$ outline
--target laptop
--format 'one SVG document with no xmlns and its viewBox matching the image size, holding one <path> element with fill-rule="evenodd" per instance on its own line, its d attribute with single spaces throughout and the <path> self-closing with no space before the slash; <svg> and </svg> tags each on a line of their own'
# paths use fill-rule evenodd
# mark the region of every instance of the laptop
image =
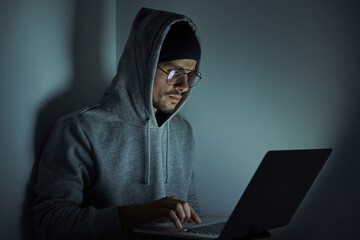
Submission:
<svg viewBox="0 0 360 240">
<path fill-rule="evenodd" d="M 189 223 L 185 223 L 182 230 L 177 230 L 172 223 L 160 223 L 136 225 L 133 231 L 139 234 L 151 236 L 164 236 L 175 237 L 185 239 L 232 239 L 253 236 L 258 234 L 275 228 L 282 227 L 288 224 L 315 180 L 333 150 L 329 148 L 327 149 L 285 150 L 267 152 L 241 197 L 229 218 L 219 217 L 202 217 L 202 224 Z"/>
</svg>

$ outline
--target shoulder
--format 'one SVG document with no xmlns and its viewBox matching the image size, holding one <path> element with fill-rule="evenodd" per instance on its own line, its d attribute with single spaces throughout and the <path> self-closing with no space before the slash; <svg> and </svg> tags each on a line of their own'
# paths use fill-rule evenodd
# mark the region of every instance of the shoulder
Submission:
<svg viewBox="0 0 360 240">
<path fill-rule="evenodd" d="M 64 125 L 74 125 L 72 124 L 83 126 L 95 125 L 99 125 L 101 123 L 112 122 L 116 120 L 119 120 L 108 107 L 107 106 L 101 103 L 99 103 L 92 106 L 82 108 L 77 110 L 58 119 L 57 124 Z"/>
<path fill-rule="evenodd" d="M 118 128 L 122 125 L 122 121 L 114 115 L 110 109 L 101 104 L 96 104 L 89 107 L 85 107 L 77 110 L 58 119 L 52 131 L 52 135 L 65 134 L 63 133 L 71 134 L 79 136 L 81 135 L 85 137 L 90 140 L 93 135 L 97 135 L 100 133 L 105 133 L 110 132 L 114 127 L 114 123 Z"/>
</svg>

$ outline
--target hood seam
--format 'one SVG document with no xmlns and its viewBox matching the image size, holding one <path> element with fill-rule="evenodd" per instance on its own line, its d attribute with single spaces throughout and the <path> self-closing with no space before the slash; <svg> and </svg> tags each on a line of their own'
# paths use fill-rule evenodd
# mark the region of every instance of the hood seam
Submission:
<svg viewBox="0 0 360 240">
<path fill-rule="evenodd" d="M 150 127 L 149 125 L 150 119 L 147 119 L 146 124 L 146 134 L 145 141 L 146 141 L 145 145 L 147 145 L 146 148 L 146 155 L 144 160 L 145 162 L 145 170 L 144 183 L 146 184 L 150 184 L 151 180 L 150 176 L 151 174 L 151 169 L 150 162 L 151 164 L 150 153 L 151 152 L 150 145 Z"/>
</svg>

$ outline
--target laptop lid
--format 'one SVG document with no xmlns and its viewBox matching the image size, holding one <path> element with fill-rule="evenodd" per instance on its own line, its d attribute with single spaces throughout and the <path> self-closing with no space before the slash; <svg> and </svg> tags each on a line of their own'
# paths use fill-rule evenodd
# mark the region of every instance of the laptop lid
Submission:
<svg viewBox="0 0 360 240">
<path fill-rule="evenodd" d="M 230 217 L 220 236 L 221 239 L 231 239 L 246 235 L 251 229 L 257 231 L 268 230 L 287 225 L 293 216 L 330 155 L 333 149 L 309 149 L 307 150 L 295 150 L 269 151 L 265 156 L 255 173 Z"/>
</svg>

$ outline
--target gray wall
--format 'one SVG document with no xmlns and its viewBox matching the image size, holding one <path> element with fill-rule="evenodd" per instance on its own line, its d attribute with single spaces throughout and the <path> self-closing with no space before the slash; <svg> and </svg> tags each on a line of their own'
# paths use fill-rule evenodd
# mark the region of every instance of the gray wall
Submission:
<svg viewBox="0 0 360 240">
<path fill-rule="evenodd" d="M 357 172 L 359 168 L 360 103 L 359 88 L 359 18 L 360 10 L 358 1 L 166 1 L 141 1 L 137 0 L 119 1 L 43 1 L 1 1 L 0 14 L 0 101 L 1 107 L 0 130 L 0 191 L 0 239 L 29 239 L 31 235 L 28 224 L 30 197 L 28 185 L 33 178 L 35 160 L 56 118 L 79 107 L 96 101 L 112 78 L 116 69 L 116 61 L 120 56 L 135 14 L 143 6 L 183 13 L 192 18 L 197 25 L 202 37 L 203 57 L 201 69 L 204 78 L 196 88 L 189 102 L 182 111 L 193 126 L 197 145 L 196 156 L 196 181 L 204 214 L 228 215 L 236 203 L 266 151 L 272 149 L 334 147 L 334 152 L 290 224 L 285 228 L 273 231 L 273 239 L 357 239 L 360 210 L 359 176 Z"/>
<path fill-rule="evenodd" d="M 38 154 L 55 120 L 60 116 L 82 106 L 92 103 L 100 97 L 105 87 L 115 74 L 116 68 L 115 1 L 111 0 L 103 1 L 38 1 L 2 0 L 0 8 L 0 71 L 1 75 L 0 96 L 1 115 L 0 122 L 0 187 L 1 191 L 0 204 L 0 239 L 31 239 L 32 235 L 29 226 L 29 217 L 31 201 L 30 186 L 34 173 L 35 153 Z"/>
</svg>

